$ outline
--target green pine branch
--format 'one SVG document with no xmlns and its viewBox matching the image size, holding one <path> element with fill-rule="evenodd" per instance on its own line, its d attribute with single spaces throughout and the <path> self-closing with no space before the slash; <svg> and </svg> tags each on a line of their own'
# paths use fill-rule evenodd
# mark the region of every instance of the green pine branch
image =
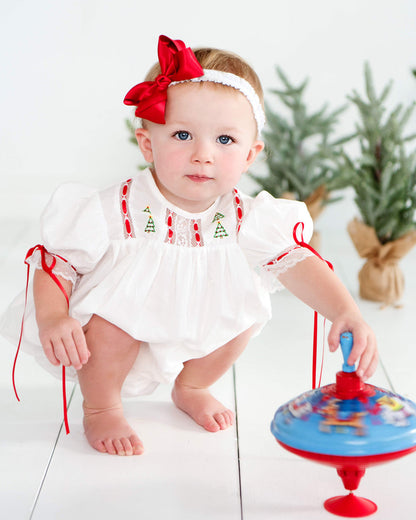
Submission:
<svg viewBox="0 0 416 520">
<path fill-rule="evenodd" d="M 135 128 L 130 119 L 125 119 L 125 123 L 129 134 L 129 142 L 137 146 L 137 141 L 135 135 Z"/>
<path fill-rule="evenodd" d="M 340 167 L 342 159 L 342 145 L 351 139 L 353 135 L 346 136 L 336 139 L 332 138 L 339 117 L 347 107 L 343 106 L 330 112 L 326 104 L 316 111 L 311 113 L 308 108 L 304 99 L 308 82 L 307 78 L 297 86 L 292 84 L 281 68 L 276 67 L 276 72 L 281 84 L 280 88 L 272 89 L 271 93 L 278 98 L 278 110 L 272 109 L 270 105 L 266 103 L 267 130 L 264 132 L 266 164 L 268 172 L 266 177 L 251 173 L 251 177 L 256 181 L 260 188 L 269 191 L 274 197 L 279 197 L 290 191 L 296 199 L 304 201 L 317 189 L 324 185 L 328 192 L 345 187 L 348 183 L 343 171 Z M 289 112 L 289 117 L 284 116 L 280 110 L 279 106 Z"/>
<path fill-rule="evenodd" d="M 397 239 L 416 227 L 414 218 L 416 209 L 416 152 L 410 153 L 406 152 L 405 144 L 416 138 L 416 134 L 404 136 L 405 128 L 414 110 L 414 103 L 405 109 L 400 103 L 389 114 L 385 103 L 393 85 L 391 81 L 378 96 L 375 90 L 370 66 L 366 62 L 364 71 L 365 77 L 365 99 L 355 91 L 348 98 L 358 109 L 359 120 L 356 125 L 357 138 L 360 145 L 360 154 L 354 160 L 345 153 L 343 170 L 350 178 L 350 183 L 355 191 L 355 200 L 364 223 L 374 228 L 381 244 Z"/>
</svg>

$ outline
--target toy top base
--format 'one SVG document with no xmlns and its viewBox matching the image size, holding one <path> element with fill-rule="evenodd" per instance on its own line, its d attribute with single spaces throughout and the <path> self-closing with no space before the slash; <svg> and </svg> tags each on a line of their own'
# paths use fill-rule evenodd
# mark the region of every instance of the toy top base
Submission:
<svg viewBox="0 0 416 520">
<path fill-rule="evenodd" d="M 408 449 L 416 445 L 416 405 L 398 394 L 364 383 L 354 373 L 338 372 L 337 383 L 304 393 L 280 407 L 277 411 L 271 425 L 272 432 L 278 441 L 296 449 L 316 453 L 354 457 L 396 452 Z"/>
</svg>

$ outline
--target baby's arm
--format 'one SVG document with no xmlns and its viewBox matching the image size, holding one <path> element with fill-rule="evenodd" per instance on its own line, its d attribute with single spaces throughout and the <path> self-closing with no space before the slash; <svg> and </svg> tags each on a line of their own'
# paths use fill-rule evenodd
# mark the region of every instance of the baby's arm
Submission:
<svg viewBox="0 0 416 520">
<path fill-rule="evenodd" d="M 61 290 L 50 276 L 42 270 L 36 270 L 33 284 L 36 318 L 39 330 L 39 337 L 46 356 L 53 365 L 57 365 L 74 366 L 78 371 L 88 361 L 90 354 L 88 350 L 83 330 L 79 322 L 68 315 L 68 309 L 66 299 Z M 59 280 L 69 297 L 72 291 L 72 283 L 59 276 Z"/>
<path fill-rule="evenodd" d="M 343 332 L 350 331 L 353 335 L 353 347 L 348 361 L 351 365 L 359 361 L 357 374 L 364 379 L 368 378 L 375 372 L 378 359 L 377 345 L 374 333 L 364 320 L 354 300 L 345 287 L 325 262 L 316 257 L 309 257 L 295 265 L 279 276 L 279 281 L 301 300 L 332 322 L 332 326 L 328 338 L 329 347 L 331 351 L 335 351 L 339 343 L 340 336 Z"/>
</svg>

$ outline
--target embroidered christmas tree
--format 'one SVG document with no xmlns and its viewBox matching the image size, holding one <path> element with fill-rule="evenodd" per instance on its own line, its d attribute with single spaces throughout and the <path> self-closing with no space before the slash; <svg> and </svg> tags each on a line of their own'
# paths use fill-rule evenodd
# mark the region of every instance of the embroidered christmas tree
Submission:
<svg viewBox="0 0 416 520">
<path fill-rule="evenodd" d="M 219 221 L 220 219 L 225 217 L 222 213 L 216 212 L 212 221 L 213 222 Z"/>
<path fill-rule="evenodd" d="M 218 222 L 214 236 L 214 238 L 222 238 L 228 236 L 228 234 L 223 226 L 219 220 L 218 221 Z"/>
<path fill-rule="evenodd" d="M 148 233 L 153 232 L 155 232 L 155 225 L 152 217 L 150 215 L 146 226 L 146 227 L 144 231 Z"/>
<path fill-rule="evenodd" d="M 147 224 L 144 231 L 147 233 L 153 232 L 157 231 L 155 229 L 155 224 L 153 219 L 151 215 L 151 211 L 148 205 L 147 207 L 142 211 L 150 214 L 148 220 Z"/>
</svg>

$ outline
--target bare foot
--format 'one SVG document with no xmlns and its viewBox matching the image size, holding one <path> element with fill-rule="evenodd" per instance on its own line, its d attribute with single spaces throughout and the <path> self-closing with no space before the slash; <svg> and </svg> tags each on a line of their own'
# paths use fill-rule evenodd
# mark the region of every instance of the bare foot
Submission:
<svg viewBox="0 0 416 520">
<path fill-rule="evenodd" d="M 203 427 L 208 431 L 213 432 L 226 429 L 232 425 L 234 420 L 234 413 L 228 409 L 212 396 L 208 389 L 188 387 L 176 382 L 172 391 L 172 397 L 173 401 L 177 407 L 186 413 L 198 424 Z"/>
<path fill-rule="evenodd" d="M 96 409 L 88 407 L 83 403 L 84 415 L 84 424 L 85 434 L 89 443 L 92 447 L 100 452 L 116 455 L 140 455 L 144 452 L 143 444 L 127 422 L 124 416 L 121 404 L 110 408 L 100 409 Z"/>
</svg>

